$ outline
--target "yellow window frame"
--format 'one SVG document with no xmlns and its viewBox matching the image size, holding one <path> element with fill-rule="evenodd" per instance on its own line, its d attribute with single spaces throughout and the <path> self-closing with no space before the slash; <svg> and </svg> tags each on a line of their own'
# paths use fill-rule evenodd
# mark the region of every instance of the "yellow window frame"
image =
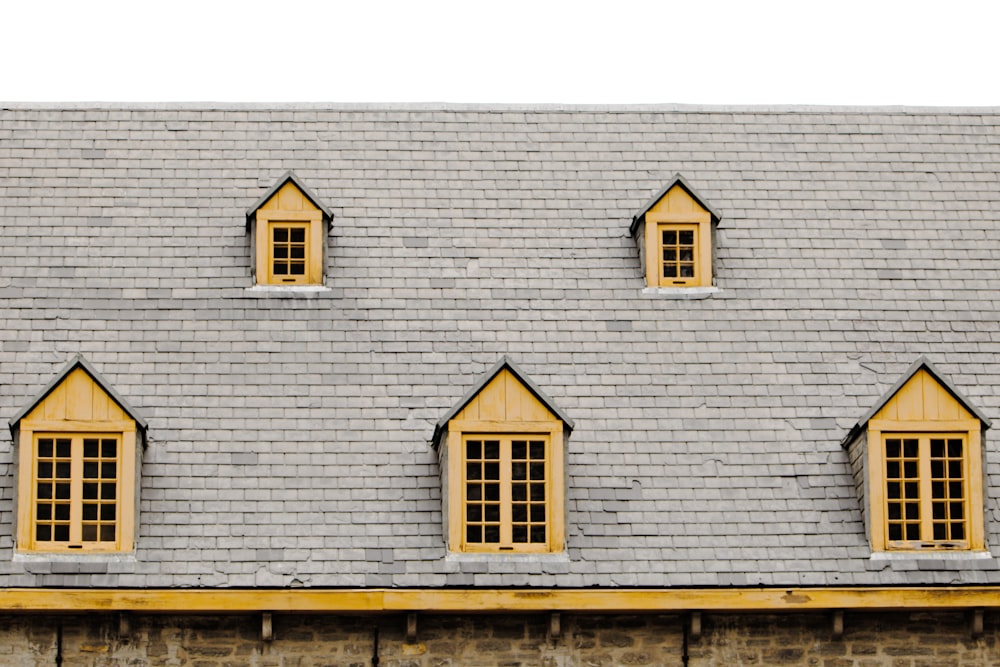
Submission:
<svg viewBox="0 0 1000 667">
<path fill-rule="evenodd" d="M 449 425 L 448 440 L 448 507 L 449 549 L 456 552 L 477 553 L 543 553 L 558 552 L 564 549 L 565 518 L 563 433 L 561 422 L 505 422 L 453 420 Z M 475 542 L 469 540 L 468 499 L 466 493 L 469 480 L 466 455 L 468 443 L 475 440 L 497 440 L 503 443 L 498 483 L 500 491 L 500 538 L 494 542 Z M 545 450 L 544 472 L 545 482 L 545 540 L 541 542 L 516 542 L 513 535 L 516 522 L 513 516 L 513 485 L 522 481 L 512 479 L 511 443 L 516 440 L 543 441 Z"/>
<path fill-rule="evenodd" d="M 873 550 L 913 551 L 936 550 L 985 550 L 984 530 L 981 437 L 978 421 L 965 420 L 912 422 L 889 420 L 871 420 L 868 432 L 869 478 L 872 546 Z M 962 443 L 961 468 L 962 515 L 964 536 L 960 539 L 935 537 L 934 525 L 943 523 L 944 517 L 935 514 L 934 504 L 945 500 L 934 488 L 935 483 L 948 483 L 932 473 L 932 462 L 937 459 L 931 456 L 931 441 L 936 439 L 960 439 Z M 915 439 L 918 444 L 916 454 L 897 457 L 887 455 L 887 442 Z M 890 485 L 897 484 L 901 478 L 907 479 L 915 492 L 897 491 Z M 917 508 L 917 518 L 907 518 L 906 511 L 898 506 L 901 502 Z M 911 463 L 911 471 L 896 478 L 903 459 Z M 899 525 L 906 523 L 917 529 L 915 535 Z"/>
<path fill-rule="evenodd" d="M 711 286 L 713 278 L 712 263 L 711 214 L 688 212 L 683 213 L 651 212 L 646 213 L 645 231 L 646 273 L 647 285 L 651 287 L 672 287 L 679 288 L 701 286 Z M 665 265 L 663 235 L 664 231 L 688 232 L 692 234 L 693 255 L 689 261 L 693 266 L 693 276 L 664 276 L 664 263 Z M 677 258 L 674 265 L 687 264 L 689 260 Z"/>
<path fill-rule="evenodd" d="M 549 437 L 545 434 L 463 434 L 462 527 L 463 551 L 548 551 L 550 526 L 551 450 Z M 540 464 L 535 450 L 535 443 L 542 446 Z M 542 489 L 541 499 L 533 493 L 540 485 Z M 489 455 L 490 445 L 495 445 L 496 456 Z M 475 448 L 478 456 L 469 456 Z M 487 472 L 494 466 L 496 472 Z"/>
<path fill-rule="evenodd" d="M 73 431 L 51 430 L 55 424 L 38 423 L 39 430 L 34 430 L 31 424 L 22 423 L 20 435 L 18 501 L 17 546 L 21 551 L 78 553 L 83 552 L 113 552 L 132 551 L 134 544 L 135 506 L 136 434 L 134 422 L 117 423 L 78 423 Z M 85 516 L 84 505 L 102 504 L 84 501 L 84 439 L 112 440 L 116 441 L 115 470 L 115 534 L 113 540 L 84 539 L 84 526 L 93 526 L 105 523 Z M 69 440 L 71 450 L 68 459 L 68 477 L 62 474 L 56 476 L 69 482 L 69 515 L 65 521 L 47 520 L 39 517 L 39 504 L 50 505 L 47 499 L 39 497 L 39 483 L 47 483 L 51 478 L 39 478 L 39 442 Z M 39 525 L 52 525 L 56 523 L 69 526 L 68 539 L 45 539 L 39 536 Z"/>
<path fill-rule="evenodd" d="M 321 211 L 315 210 L 297 211 L 267 210 L 261 209 L 256 212 L 256 283 L 263 285 L 321 285 L 323 278 L 323 243 Z M 275 262 L 284 263 L 287 258 L 281 256 L 280 248 L 276 257 L 274 231 L 283 230 L 304 229 L 304 272 L 299 274 L 275 272 Z"/>
</svg>

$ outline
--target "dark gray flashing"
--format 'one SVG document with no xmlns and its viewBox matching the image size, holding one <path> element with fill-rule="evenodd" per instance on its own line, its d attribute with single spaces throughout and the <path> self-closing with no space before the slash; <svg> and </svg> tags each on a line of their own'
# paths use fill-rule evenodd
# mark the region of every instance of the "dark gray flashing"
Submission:
<svg viewBox="0 0 1000 667">
<path fill-rule="evenodd" d="M 323 222 L 328 223 L 334 218 L 333 214 L 304 184 L 294 173 L 293 171 L 289 170 L 282 175 L 246 212 L 246 228 L 249 232 L 253 217 L 260 208 L 283 186 L 290 181 L 309 199 L 309 201 L 321 211 L 323 215 Z"/>
<path fill-rule="evenodd" d="M 492 368 L 483 375 L 466 393 L 436 424 L 431 440 L 432 445 L 436 448 L 440 441 L 440 437 L 447 429 L 448 422 L 456 415 L 491 381 L 505 368 L 509 370 L 543 405 L 560 419 L 564 424 L 567 434 L 573 430 L 574 423 L 555 403 L 551 398 L 529 379 L 527 375 L 505 354 Z"/>
<path fill-rule="evenodd" d="M 9 427 L 12 434 L 16 431 L 20 421 L 55 389 L 75 368 L 80 368 L 90 376 L 92 380 L 106 392 L 137 425 L 144 445 L 147 423 L 124 398 L 119 395 L 111 386 L 90 364 L 81 354 L 77 354 L 28 404 L 9 420 Z"/>
<path fill-rule="evenodd" d="M 677 184 L 681 187 L 704 208 L 710 213 L 712 224 L 718 224 L 721 219 L 721 215 L 709 205 L 705 201 L 690 185 L 679 172 L 673 176 L 673 178 L 656 194 L 649 201 L 633 218 L 630 228 L 630 235 L 634 237 L 639 226 L 644 220 L 645 214 L 672 188 Z"/>
<path fill-rule="evenodd" d="M 846 447 L 866 428 L 869 421 L 919 370 L 924 369 L 966 409 L 974 415 L 982 424 L 984 430 L 991 427 L 991 421 L 949 382 L 931 363 L 923 354 L 917 359 L 897 381 L 856 423 L 841 442 L 842 447 Z"/>
</svg>

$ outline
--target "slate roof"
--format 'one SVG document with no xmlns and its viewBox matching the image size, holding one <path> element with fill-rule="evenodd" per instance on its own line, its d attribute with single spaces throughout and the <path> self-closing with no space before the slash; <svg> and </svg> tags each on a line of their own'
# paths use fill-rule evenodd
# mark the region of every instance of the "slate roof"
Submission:
<svg viewBox="0 0 1000 667">
<path fill-rule="evenodd" d="M 996 419 L 1000 407 L 1000 109 L 360 107 L 0 106 L 0 414 L 13 418 L 78 352 L 148 421 L 135 558 L 0 557 L 0 586 L 770 586 L 1000 583 L 997 559 L 946 555 L 871 559 L 847 455 L 839 443 L 921 354 L 984 415 Z M 568 446 L 567 553 L 549 557 L 447 556 L 442 528 L 441 481 L 431 436 L 439 419 L 505 354 L 575 422 Z M 692 301 L 647 294 L 629 227 L 635 212 L 679 172 L 719 214 L 714 296 Z M 290 169 L 335 213 L 328 238 L 327 291 L 293 294 L 253 290 L 245 211 Z M 986 432 L 987 542 L 1000 556 L 1000 454 L 993 431 Z M 13 444 L 0 443 L 0 553 L 13 554 Z"/>
</svg>

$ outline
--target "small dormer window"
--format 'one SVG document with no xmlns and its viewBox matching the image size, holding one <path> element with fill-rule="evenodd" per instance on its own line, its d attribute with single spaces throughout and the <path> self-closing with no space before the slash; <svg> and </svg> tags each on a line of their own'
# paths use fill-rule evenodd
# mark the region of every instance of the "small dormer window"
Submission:
<svg viewBox="0 0 1000 667">
<path fill-rule="evenodd" d="M 694 192 L 681 176 L 677 175 L 635 216 L 630 230 L 638 244 L 647 286 L 654 288 L 674 288 L 707 287 L 713 285 L 713 245 L 712 225 L 720 219 Z"/>
<path fill-rule="evenodd" d="M 290 171 L 276 183 L 247 213 L 248 230 L 252 230 L 254 239 L 254 274 L 256 284 L 282 286 L 319 285 L 323 284 L 325 227 L 333 216 Z"/>
</svg>

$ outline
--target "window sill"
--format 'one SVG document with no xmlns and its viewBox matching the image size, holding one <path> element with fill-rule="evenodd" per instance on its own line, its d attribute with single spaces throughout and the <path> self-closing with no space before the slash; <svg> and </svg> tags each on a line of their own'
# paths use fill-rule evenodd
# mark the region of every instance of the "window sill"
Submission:
<svg viewBox="0 0 1000 667">
<path fill-rule="evenodd" d="M 708 298 L 721 291 L 720 288 L 713 286 L 703 286 L 701 287 L 647 287 L 642 290 L 642 295 L 658 298 L 682 300 L 698 300 Z"/>
<path fill-rule="evenodd" d="M 13 555 L 13 562 L 26 563 L 136 563 L 135 553 L 130 552 L 84 552 L 76 553 L 54 552 L 32 552 L 16 551 Z"/>
<path fill-rule="evenodd" d="M 897 561 L 932 560 L 957 561 L 984 560 L 994 559 L 993 554 L 989 551 L 955 550 L 941 550 L 927 549 L 925 550 L 901 551 L 881 551 L 873 552 L 870 557 L 870 561 L 886 561 L 890 562 Z"/>
<path fill-rule="evenodd" d="M 249 296 L 266 297 L 307 297 L 323 293 L 332 291 L 331 288 L 321 285 L 255 285 L 244 290 Z"/>
<path fill-rule="evenodd" d="M 462 552 L 449 552 L 445 558 L 445 562 L 466 563 L 491 563 L 506 562 L 529 563 L 570 563 L 567 552 L 547 553 L 528 553 L 506 552 L 499 553 L 489 552 L 466 553 Z"/>
</svg>

